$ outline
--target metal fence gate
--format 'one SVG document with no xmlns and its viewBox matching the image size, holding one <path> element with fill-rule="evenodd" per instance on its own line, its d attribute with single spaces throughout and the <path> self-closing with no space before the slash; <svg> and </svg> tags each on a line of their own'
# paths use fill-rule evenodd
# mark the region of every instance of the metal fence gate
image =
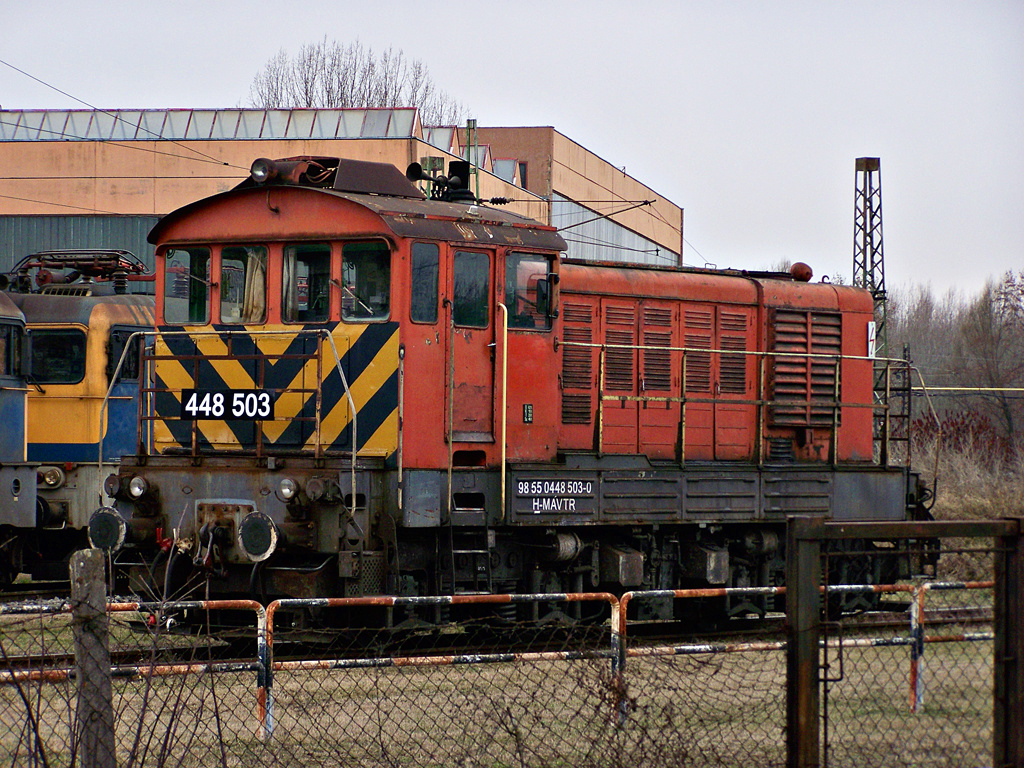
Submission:
<svg viewBox="0 0 1024 768">
<path fill-rule="evenodd" d="M 787 591 L 789 630 L 787 654 L 787 765 L 800 768 L 839 766 L 1024 766 L 1024 613 L 1024 544 L 1020 520 L 908 523 L 831 523 L 819 518 L 792 518 L 789 525 Z M 828 575 L 842 571 L 843 560 L 866 557 L 893 540 L 908 543 L 907 551 L 921 553 L 940 545 L 941 555 L 928 577 L 888 586 L 829 586 Z M 848 614 L 837 615 L 835 607 L 856 590 L 907 604 L 910 620 L 908 628 L 878 630 L 871 638 L 851 637 Z"/>
</svg>

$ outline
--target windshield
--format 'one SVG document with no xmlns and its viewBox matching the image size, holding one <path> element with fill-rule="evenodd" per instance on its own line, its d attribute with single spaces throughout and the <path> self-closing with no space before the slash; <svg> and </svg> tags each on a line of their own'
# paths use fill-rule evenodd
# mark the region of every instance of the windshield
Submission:
<svg viewBox="0 0 1024 768">
<path fill-rule="evenodd" d="M 85 376 L 86 356 L 86 336 L 83 331 L 75 329 L 32 329 L 31 366 L 33 379 L 40 384 L 71 384 L 81 382 Z"/>
</svg>

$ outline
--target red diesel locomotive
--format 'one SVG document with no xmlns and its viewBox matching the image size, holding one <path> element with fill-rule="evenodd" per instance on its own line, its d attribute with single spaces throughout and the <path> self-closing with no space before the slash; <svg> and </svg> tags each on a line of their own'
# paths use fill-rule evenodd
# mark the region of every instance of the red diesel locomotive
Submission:
<svg viewBox="0 0 1024 768">
<path fill-rule="evenodd" d="M 231 190 L 169 213 L 149 235 L 157 254 L 157 328 L 145 355 L 139 447 L 104 484 L 110 503 L 94 513 L 89 532 L 94 545 L 113 550 L 118 571 L 182 589 L 203 582 L 212 593 L 297 597 L 579 591 L 782 584 L 784 572 L 784 522 L 790 514 L 819 514 L 842 520 L 899 520 L 915 502 L 916 479 L 903 466 L 890 466 L 887 441 L 874 439 L 874 366 L 868 347 L 874 305 L 863 289 L 797 280 L 789 274 L 643 267 L 572 261 L 554 228 L 479 203 L 465 186 L 468 164 L 452 162 L 448 177 L 429 178 L 429 197 L 392 166 L 320 157 L 255 162 L 251 178 Z M 856 580 L 880 581 L 898 560 L 863 558 Z M 765 598 L 725 603 L 726 612 L 771 609 Z"/>
</svg>

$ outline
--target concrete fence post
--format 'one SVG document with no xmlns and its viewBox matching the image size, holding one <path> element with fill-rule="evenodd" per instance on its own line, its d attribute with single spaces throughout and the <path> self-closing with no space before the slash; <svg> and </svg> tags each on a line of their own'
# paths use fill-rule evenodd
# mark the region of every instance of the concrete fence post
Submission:
<svg viewBox="0 0 1024 768">
<path fill-rule="evenodd" d="M 78 702 L 78 723 L 77 746 L 80 763 L 84 768 L 116 768 L 115 739 L 106 595 L 104 552 L 94 549 L 78 551 L 72 555 L 70 569 Z"/>
</svg>

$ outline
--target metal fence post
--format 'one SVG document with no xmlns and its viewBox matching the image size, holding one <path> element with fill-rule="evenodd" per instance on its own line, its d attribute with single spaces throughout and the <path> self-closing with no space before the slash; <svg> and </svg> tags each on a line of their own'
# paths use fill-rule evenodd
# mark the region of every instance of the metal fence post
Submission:
<svg viewBox="0 0 1024 768">
<path fill-rule="evenodd" d="M 995 554 L 994 649 L 994 679 L 993 760 L 995 766 L 1020 768 L 1024 767 L 1024 533 L 1020 518 L 1009 520 L 1014 532 L 998 538 Z"/>
<path fill-rule="evenodd" d="M 910 634 L 911 638 L 910 653 L 910 713 L 917 713 L 923 703 L 923 663 L 925 647 L 924 636 L 924 603 L 928 585 L 919 585 L 914 586 L 910 617 Z"/>
<path fill-rule="evenodd" d="M 74 553 L 70 564 L 78 704 L 78 745 L 81 763 L 86 768 L 116 768 L 114 722 L 106 597 L 105 564 L 102 550 L 90 549 Z"/>
<path fill-rule="evenodd" d="M 611 664 L 612 683 L 614 687 L 613 697 L 614 719 L 616 726 L 621 728 L 625 725 L 628 715 L 628 708 L 625 692 L 625 666 L 627 655 L 627 621 L 626 616 L 627 604 L 633 593 L 629 592 L 611 604 L 611 649 L 612 653 Z"/>
<path fill-rule="evenodd" d="M 788 522 L 786 600 L 787 624 L 787 762 L 788 768 L 817 768 L 820 763 L 819 712 L 820 620 L 821 544 L 820 539 L 824 526 L 824 517 L 789 517 Z"/>
</svg>

